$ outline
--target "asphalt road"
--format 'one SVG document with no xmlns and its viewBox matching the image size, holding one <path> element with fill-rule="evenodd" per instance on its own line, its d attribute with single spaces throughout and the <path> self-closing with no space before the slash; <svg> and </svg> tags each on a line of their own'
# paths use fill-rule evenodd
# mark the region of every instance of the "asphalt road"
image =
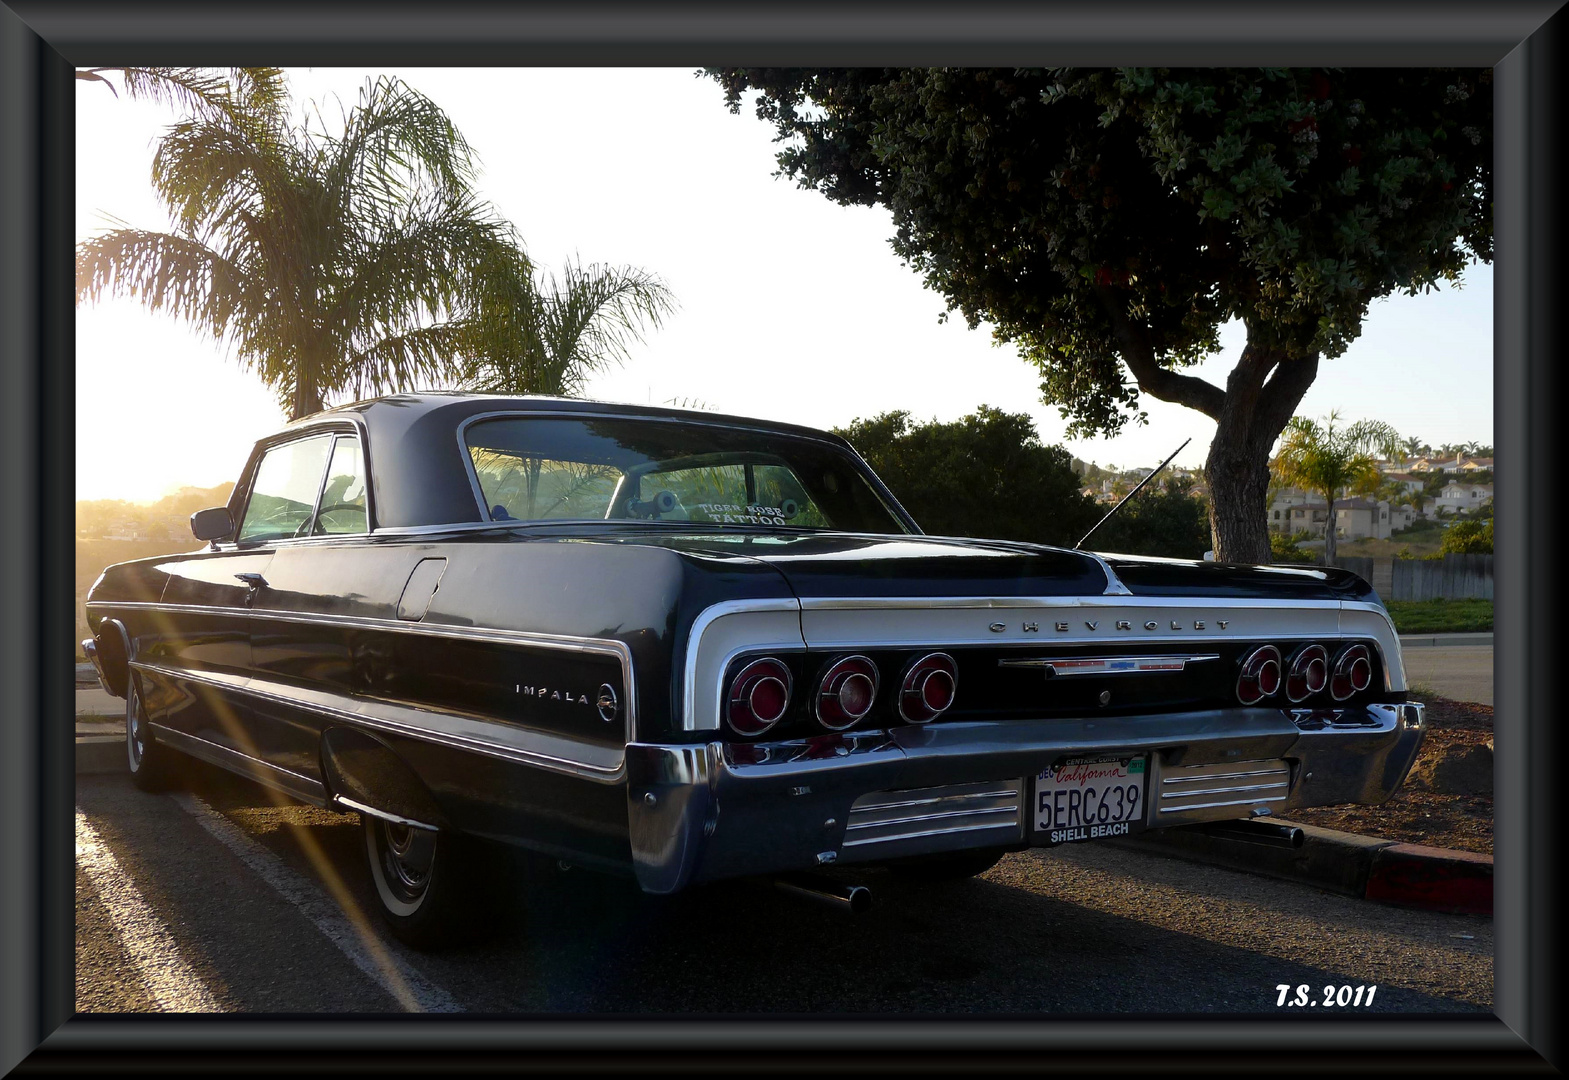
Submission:
<svg viewBox="0 0 1569 1080">
<path fill-rule="evenodd" d="M 1278 985 L 1306 986 L 1310 1012 L 1477 1012 L 1491 1009 L 1493 936 L 1490 920 L 1390 908 L 1286 883 L 1104 846 L 1083 845 L 1011 855 L 981 879 L 942 885 L 914 885 L 880 871 L 838 872 L 873 886 L 873 911 L 857 917 L 753 882 L 724 883 L 670 898 L 645 897 L 625 882 L 506 856 L 499 886 L 510 901 L 487 941 L 440 954 L 418 954 L 395 944 L 375 921 L 356 818 L 296 805 L 276 806 L 267 790 L 194 763 L 183 791 L 145 795 L 121 775 L 78 776 L 77 1004 L 85 1012 L 169 1011 L 324 1012 L 462 1011 L 470 1013 L 931 1014 L 1277 1013 Z M 1324 1005 L 1325 986 L 1378 986 L 1371 1008 Z"/>
<path fill-rule="evenodd" d="M 1493 645 L 1465 645 L 1461 646 L 1427 646 L 1404 648 L 1402 654 L 1408 682 L 1427 687 L 1440 696 L 1453 700 L 1493 705 Z"/>
</svg>

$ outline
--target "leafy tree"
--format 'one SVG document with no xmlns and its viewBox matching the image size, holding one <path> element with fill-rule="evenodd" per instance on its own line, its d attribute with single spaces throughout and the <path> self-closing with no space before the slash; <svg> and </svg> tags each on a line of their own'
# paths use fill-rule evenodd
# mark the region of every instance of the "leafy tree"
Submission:
<svg viewBox="0 0 1569 1080">
<path fill-rule="evenodd" d="M 470 148 L 437 105 L 394 78 L 369 81 L 335 133 L 327 129 L 319 111 L 296 124 L 269 79 L 230 74 L 223 85 L 150 79 L 145 86 L 177 86 L 218 106 L 204 107 L 169 129 L 158 144 L 153 165 L 153 186 L 171 212 L 172 232 L 117 228 L 78 245 L 77 298 L 94 300 L 105 294 L 139 296 L 152 310 L 167 310 L 222 339 L 279 397 L 292 419 L 319 410 L 327 394 L 351 388 L 405 388 L 422 378 L 440 382 L 476 352 L 480 326 L 463 306 L 526 266 L 509 229 L 473 194 Z M 172 101 L 192 101 L 169 89 Z M 126 88 L 143 85 L 127 74 Z"/>
<path fill-rule="evenodd" d="M 1288 424 L 1272 469 L 1283 482 L 1324 496 L 1327 506 L 1324 565 L 1333 565 L 1336 550 L 1335 503 L 1340 493 L 1347 490 L 1359 493 L 1375 491 L 1381 480 L 1373 454 L 1387 455 L 1400 445 L 1400 436 L 1387 423 L 1366 419 L 1337 430 L 1338 413 L 1331 412 L 1321 424 L 1305 417 L 1293 417 Z"/>
<path fill-rule="evenodd" d="M 1299 546 L 1303 541 L 1312 540 L 1313 536 L 1310 530 L 1302 530 L 1289 535 L 1282 532 L 1272 532 L 1270 537 L 1271 549 L 1271 563 L 1313 563 L 1316 559 L 1316 555 L 1301 550 Z"/>
<path fill-rule="evenodd" d="M 1210 543 L 1207 501 L 1192 494 L 1193 480 L 1169 478 L 1153 481 L 1121 507 L 1106 523 L 1098 528 L 1087 545 L 1091 550 L 1192 559 L 1200 559 Z"/>
<path fill-rule="evenodd" d="M 675 308 L 674 296 L 657 276 L 633 267 L 612 267 L 568 261 L 560 279 L 552 275 L 532 276 L 525 262 L 486 285 L 474 341 L 468 349 L 475 359 L 463 379 L 468 387 L 484 392 L 580 396 L 589 375 L 628 358 L 630 344 L 641 341 L 645 322 L 656 329 Z"/>
<path fill-rule="evenodd" d="M 1206 466 L 1215 549 L 1222 560 L 1262 561 L 1269 553 L 1265 514 L 1269 451 L 1317 373 L 1320 357 L 1338 357 L 1357 336 L 1371 300 L 1457 280 L 1469 258 L 1491 259 L 1491 77 L 1488 71 L 1389 69 L 727 69 L 711 69 L 735 112 L 748 90 L 761 91 L 755 108 L 786 144 L 777 158 L 782 173 L 840 203 L 886 206 L 894 219 L 893 247 L 973 328 L 985 321 L 1040 369 L 1042 394 L 1071 420 L 1070 434 L 1114 433 L 1138 413 L 1141 393 L 1194 408 L 1218 424 Z M 1245 324 L 1247 344 L 1222 388 L 1183 371 L 1218 349 L 1218 329 L 1231 318 Z"/>
<path fill-rule="evenodd" d="M 1072 547 L 1103 512 L 1082 493 L 1067 450 L 1041 444 L 1030 417 L 983 406 L 976 413 L 951 423 L 913 424 L 908 412 L 894 411 L 855 421 L 836 432 L 852 443 L 924 530 L 933 534 L 1026 541 Z"/>
<path fill-rule="evenodd" d="M 1491 517 L 1484 519 L 1461 520 L 1453 523 L 1445 530 L 1440 548 L 1441 554 L 1491 554 L 1493 550 L 1493 523 Z"/>
</svg>

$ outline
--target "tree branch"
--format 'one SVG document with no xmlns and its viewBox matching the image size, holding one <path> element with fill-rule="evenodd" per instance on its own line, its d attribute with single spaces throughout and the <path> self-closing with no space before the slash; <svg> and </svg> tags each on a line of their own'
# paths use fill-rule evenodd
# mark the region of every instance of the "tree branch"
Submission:
<svg viewBox="0 0 1569 1080">
<path fill-rule="evenodd" d="M 1254 418 L 1255 431 L 1269 431 L 1271 439 L 1285 428 L 1316 376 L 1320 354 L 1314 352 L 1304 356 L 1282 359 L 1273 374 L 1261 389 Z"/>
<path fill-rule="evenodd" d="M 1147 328 L 1132 321 L 1108 287 L 1096 284 L 1094 291 L 1108 315 L 1118 350 L 1141 390 L 1161 400 L 1186 406 L 1218 420 L 1225 403 L 1225 390 L 1197 377 L 1182 374 L 1160 366 L 1148 338 Z"/>
</svg>

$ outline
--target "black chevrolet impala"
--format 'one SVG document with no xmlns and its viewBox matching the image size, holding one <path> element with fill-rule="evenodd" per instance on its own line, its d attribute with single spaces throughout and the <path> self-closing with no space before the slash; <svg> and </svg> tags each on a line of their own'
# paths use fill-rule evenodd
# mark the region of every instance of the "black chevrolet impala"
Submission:
<svg viewBox="0 0 1569 1080">
<path fill-rule="evenodd" d="M 981 873 L 1006 851 L 1187 825 L 1288 844 L 1293 836 L 1267 816 L 1298 806 L 1383 802 L 1403 781 L 1425 732 L 1422 706 L 1407 701 L 1398 640 L 1385 609 L 1363 580 L 1341 570 L 1257 567 L 1101 555 L 1014 542 L 927 537 L 844 440 L 813 429 L 703 413 L 552 399 L 430 394 L 386 397 L 298 420 L 257 445 L 228 505 L 192 517 L 202 550 L 110 566 L 89 593 L 89 652 L 108 691 L 125 697 L 129 772 L 145 788 L 170 783 L 184 754 L 247 775 L 305 802 L 359 813 L 376 894 L 391 928 L 411 943 L 434 943 L 466 920 L 475 875 L 502 841 L 578 866 L 631 875 L 648 892 L 667 893 L 713 879 L 758 874 L 845 896 L 845 887 L 812 872 L 830 864 L 880 865 L 925 878 Z"/>
</svg>

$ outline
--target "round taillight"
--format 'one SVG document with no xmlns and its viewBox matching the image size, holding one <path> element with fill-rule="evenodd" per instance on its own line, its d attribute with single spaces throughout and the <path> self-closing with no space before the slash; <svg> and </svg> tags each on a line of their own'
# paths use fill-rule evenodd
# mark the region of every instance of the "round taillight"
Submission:
<svg viewBox="0 0 1569 1080">
<path fill-rule="evenodd" d="M 1328 680 L 1328 651 L 1320 644 L 1310 644 L 1299 650 L 1292 659 L 1286 678 L 1286 691 L 1288 699 L 1295 704 L 1324 689 Z"/>
<path fill-rule="evenodd" d="M 792 685 L 792 673 L 783 662 L 774 658 L 763 658 L 747 664 L 732 681 L 726 704 L 726 722 L 737 733 L 744 736 L 755 736 L 763 733 L 783 718 L 788 708 Z"/>
<path fill-rule="evenodd" d="M 1365 690 L 1371 685 L 1373 674 L 1370 653 L 1366 646 L 1359 644 L 1350 646 L 1342 651 L 1336 659 L 1330 681 L 1331 695 L 1338 701 L 1344 701 L 1354 694 Z"/>
<path fill-rule="evenodd" d="M 903 719 L 912 723 L 925 723 L 931 721 L 951 707 L 955 699 L 957 686 L 957 667 L 952 657 L 944 653 L 931 653 L 916 659 L 906 669 L 901 681 L 901 689 L 898 701 L 898 712 Z"/>
<path fill-rule="evenodd" d="M 831 731 L 844 730 L 865 717 L 871 710 L 876 698 L 879 676 L 878 667 L 868 658 L 860 655 L 842 658 L 830 664 L 819 679 L 815 702 L 815 715 L 820 725 Z"/>
<path fill-rule="evenodd" d="M 1245 705 L 1252 705 L 1274 694 L 1279 690 L 1281 682 L 1281 659 L 1279 651 L 1273 646 L 1267 645 L 1256 648 L 1244 658 L 1238 678 L 1236 691 L 1239 701 Z"/>
</svg>

